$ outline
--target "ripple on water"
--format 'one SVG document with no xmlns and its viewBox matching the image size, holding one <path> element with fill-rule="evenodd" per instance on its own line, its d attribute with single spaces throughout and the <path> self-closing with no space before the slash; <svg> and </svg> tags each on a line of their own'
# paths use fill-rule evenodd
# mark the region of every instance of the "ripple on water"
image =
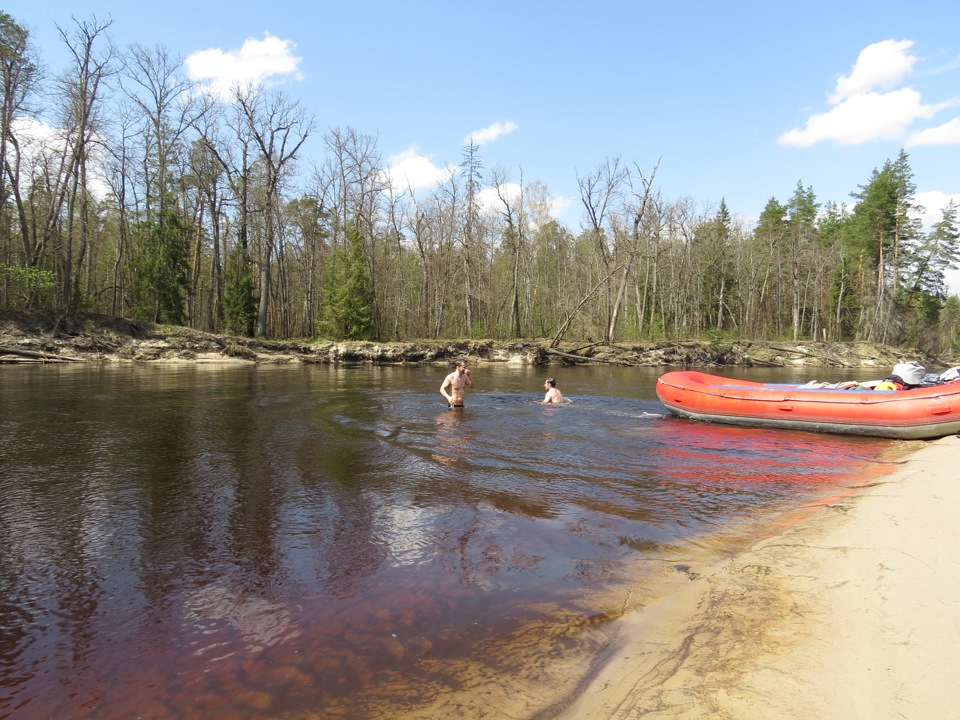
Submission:
<svg viewBox="0 0 960 720">
<path fill-rule="evenodd" d="M 561 386 L 570 402 L 558 407 L 540 406 L 542 379 L 538 369 L 483 370 L 462 411 L 448 411 L 437 391 L 445 368 L 354 368 L 355 372 L 318 368 L 241 368 L 204 372 L 41 373 L 43 382 L 4 383 L 0 443 L 0 624 L 11 631 L 0 645 L 1 716 L 19 707 L 18 717 L 82 717 L 93 708 L 105 717 L 172 716 L 189 706 L 201 717 L 445 717 L 496 710 L 503 716 L 527 716 L 551 706 L 581 680 L 611 641 L 611 621 L 697 574 L 702 563 L 771 528 L 768 519 L 852 483 L 851 474 L 876 461 L 888 442 L 696 424 L 669 417 L 653 396 L 653 378 L 634 368 L 564 368 Z"/>
</svg>

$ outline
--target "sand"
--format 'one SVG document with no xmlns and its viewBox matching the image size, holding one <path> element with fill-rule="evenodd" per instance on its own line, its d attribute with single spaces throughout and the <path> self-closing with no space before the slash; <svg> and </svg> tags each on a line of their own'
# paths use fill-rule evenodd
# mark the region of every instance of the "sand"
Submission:
<svg viewBox="0 0 960 720">
<path fill-rule="evenodd" d="M 559 716 L 572 719 L 659 718 L 858 720 L 960 718 L 960 438 L 952 436 L 927 443 L 901 460 L 898 469 L 848 496 L 837 499 L 743 553 L 705 569 L 697 568 L 686 586 L 620 621 L 617 643 L 600 670 Z"/>
</svg>

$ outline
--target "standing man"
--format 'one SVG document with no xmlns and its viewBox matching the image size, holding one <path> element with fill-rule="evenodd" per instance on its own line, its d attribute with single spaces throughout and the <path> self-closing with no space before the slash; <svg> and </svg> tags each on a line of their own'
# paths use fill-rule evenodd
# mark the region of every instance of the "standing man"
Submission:
<svg viewBox="0 0 960 720">
<path fill-rule="evenodd" d="M 557 388 L 555 379 L 551 377 L 545 381 L 544 386 L 546 393 L 542 404 L 558 404 L 563 402 L 563 398 L 561 393 Z"/>
<path fill-rule="evenodd" d="M 440 392 L 446 399 L 450 408 L 462 408 L 464 405 L 464 393 L 466 387 L 474 388 L 475 384 L 471 376 L 465 360 L 458 360 L 454 371 L 445 378 L 440 388 Z"/>
</svg>

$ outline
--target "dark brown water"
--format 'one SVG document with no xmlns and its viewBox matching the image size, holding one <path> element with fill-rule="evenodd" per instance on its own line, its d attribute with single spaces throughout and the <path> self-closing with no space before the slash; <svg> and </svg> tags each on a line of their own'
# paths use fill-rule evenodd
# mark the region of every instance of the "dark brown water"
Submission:
<svg viewBox="0 0 960 720">
<path fill-rule="evenodd" d="M 149 366 L 88 368 L 0 367 L 0 718 L 277 718 L 544 717 L 589 671 L 610 640 L 611 619 L 643 602 L 647 580 L 693 558 L 722 555 L 782 513 L 856 483 L 852 475 L 872 466 L 890 441 L 702 425 L 670 418 L 652 393 L 659 370 L 612 368 L 550 369 L 571 402 L 558 407 L 540 406 L 545 370 L 479 364 L 472 369 L 478 385 L 462 411 L 447 410 L 438 390 L 446 368 Z M 741 374 L 752 379 L 847 379 L 814 372 L 799 375 Z"/>
</svg>

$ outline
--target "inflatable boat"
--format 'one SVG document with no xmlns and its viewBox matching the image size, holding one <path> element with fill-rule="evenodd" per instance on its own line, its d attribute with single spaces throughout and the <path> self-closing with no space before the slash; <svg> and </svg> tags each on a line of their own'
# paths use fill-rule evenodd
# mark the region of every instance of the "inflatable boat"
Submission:
<svg viewBox="0 0 960 720">
<path fill-rule="evenodd" d="M 717 376 L 695 371 L 675 371 L 661 375 L 656 384 L 657 396 L 671 413 L 684 418 L 752 427 L 769 427 L 914 440 L 937 438 L 960 432 L 960 381 L 905 390 L 844 389 L 832 387 L 820 387 L 813 383 L 801 384 L 762 383 Z"/>
</svg>

